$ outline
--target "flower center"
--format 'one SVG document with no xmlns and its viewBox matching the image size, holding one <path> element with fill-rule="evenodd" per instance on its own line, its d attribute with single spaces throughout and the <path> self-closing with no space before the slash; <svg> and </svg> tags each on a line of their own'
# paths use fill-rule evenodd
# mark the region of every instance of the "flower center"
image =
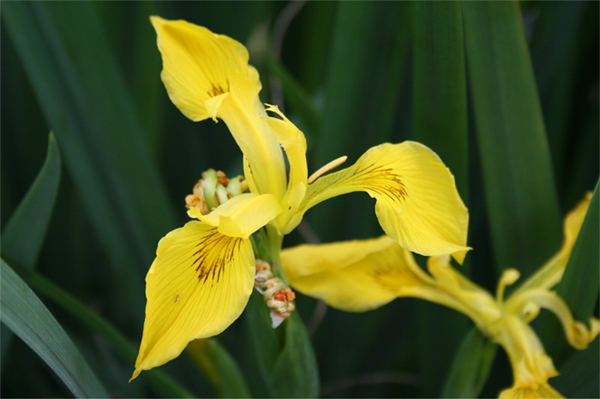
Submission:
<svg viewBox="0 0 600 399">
<path fill-rule="evenodd" d="M 239 176 L 229 179 L 224 172 L 210 169 L 202 173 L 202 178 L 196 184 L 193 189 L 193 193 L 186 196 L 185 200 L 187 209 L 194 207 L 199 208 L 202 214 L 206 215 L 214 209 L 225 202 L 229 199 L 241 194 L 249 188 L 243 176 Z"/>
</svg>

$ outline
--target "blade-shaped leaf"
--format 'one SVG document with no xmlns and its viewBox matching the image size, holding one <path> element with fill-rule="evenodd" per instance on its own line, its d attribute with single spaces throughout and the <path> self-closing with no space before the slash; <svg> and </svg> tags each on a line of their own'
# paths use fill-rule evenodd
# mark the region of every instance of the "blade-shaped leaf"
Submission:
<svg viewBox="0 0 600 399">
<path fill-rule="evenodd" d="M 504 2 L 462 2 L 469 81 L 471 85 L 472 104 L 480 153 L 488 213 L 490 221 L 494 253 L 497 269 L 516 268 L 526 277 L 552 255 L 560 243 L 560 217 L 550 157 L 543 121 L 524 30 L 517 1 Z"/>
<path fill-rule="evenodd" d="M 586 350 L 576 352 L 560 369 L 560 375 L 549 382 L 562 394 L 569 398 L 594 398 L 599 397 L 599 390 L 598 377 L 600 373 L 599 360 L 599 340 L 595 339 Z"/>
<path fill-rule="evenodd" d="M 268 56 L 267 61 L 269 72 L 280 80 L 285 98 L 295 110 L 300 120 L 300 128 L 303 129 L 309 144 L 315 140 L 315 133 L 319 130 L 321 121 L 319 115 L 312 104 L 309 94 L 286 68 L 277 59 L 272 56 Z"/>
<path fill-rule="evenodd" d="M 440 397 L 445 398 L 476 398 L 487 381 L 496 352 L 497 345 L 481 335 L 477 328 L 473 327 L 464 337 L 462 342 L 455 355 L 450 368 L 450 372 L 445 381 L 443 389 Z"/>
<path fill-rule="evenodd" d="M 557 288 L 557 294 L 563 298 L 572 310 L 575 319 L 586 321 L 592 315 L 597 302 L 599 286 L 599 242 L 600 238 L 598 222 L 599 218 L 599 183 L 595 189 L 587 212 L 567 265 L 562 279 Z"/>
<path fill-rule="evenodd" d="M 455 176 L 457 187 L 462 198 L 466 201 L 468 194 L 468 165 L 466 77 L 460 2 L 415 2 L 412 9 L 413 23 L 412 38 L 413 57 L 414 139 L 432 148 L 441 158 Z M 419 302 L 419 316 L 420 368 L 424 381 L 424 395 L 431 397 L 439 395 L 444 378 L 449 371 L 448 366 L 462 338 L 467 330 L 467 320 L 464 316 L 449 309 L 425 302 Z M 460 270 L 467 274 L 466 264 Z M 444 329 L 437 328 L 443 324 Z"/>
<path fill-rule="evenodd" d="M 597 184 L 584 220 L 567 265 L 562 279 L 556 289 L 558 295 L 563 298 L 571 310 L 574 318 L 587 324 L 593 313 L 598 300 L 600 273 L 598 265 L 600 264 L 599 245 L 600 236 L 598 223 L 599 219 L 599 185 Z M 545 321 L 542 338 L 545 340 L 548 351 L 558 365 L 565 359 L 574 350 L 567 345 L 560 323 L 553 317 L 548 317 Z"/>
<path fill-rule="evenodd" d="M 319 378 L 316 360 L 310 340 L 300 316 L 295 312 L 276 329 L 271 328 L 271 322 L 268 309 L 265 305 L 261 296 L 255 293 L 251 297 L 246 311 L 248 325 L 255 350 L 255 355 L 261 375 L 271 397 L 317 397 L 319 392 Z"/>
<path fill-rule="evenodd" d="M 337 8 L 325 87 L 325 102 L 322 121 L 315 153 L 315 167 L 319 168 L 334 159 L 344 155 L 348 156 L 351 162 L 355 160 L 369 147 L 390 140 L 395 119 L 406 58 L 409 33 L 408 24 L 408 3 L 402 2 L 339 2 Z M 381 232 L 372 211 L 372 202 L 366 195 L 344 197 L 325 202 L 314 208 L 308 215 L 311 225 L 323 241 L 371 237 Z M 360 237 L 350 234 L 344 238 L 333 232 L 337 231 L 359 232 Z"/>
<path fill-rule="evenodd" d="M 38 175 L 17 209 L 8 222 L 2 234 L 2 258 L 15 261 L 28 269 L 33 269 L 40 252 L 56 199 L 60 180 L 61 162 L 59 151 L 54 135 L 50 133 L 46 159 Z"/>
<path fill-rule="evenodd" d="M 560 188 L 565 180 L 570 180 L 568 161 L 572 152 L 564 150 L 572 146 L 568 139 L 573 136 L 573 124 L 569 122 L 573 119 L 580 95 L 576 92 L 577 86 L 576 81 L 581 73 L 582 62 L 589 54 L 593 46 L 597 47 L 596 30 L 591 28 L 585 19 L 592 18 L 598 14 L 597 5 L 592 2 L 550 2 L 541 4 L 540 12 L 534 25 L 531 41 L 531 54 L 542 105 L 557 183 Z M 558 193 L 563 205 L 565 196 L 570 195 L 569 189 Z"/>
<path fill-rule="evenodd" d="M 155 165 L 151 158 L 124 83 L 91 3 L 79 2 L 68 3 L 14 2 L 3 7 L 2 17 L 10 37 L 14 43 L 47 120 L 53 129 L 61 146 L 66 166 L 78 188 L 88 215 L 108 255 L 119 297 L 135 306 L 128 307 L 134 319 L 143 316 L 139 311 L 143 306 L 141 280 L 134 277 L 150 263 L 156 240 L 174 226 L 173 215 Z"/>
<path fill-rule="evenodd" d="M 50 221 L 55 202 L 60 180 L 61 166 L 60 155 L 54 134 L 50 132 L 46 160 L 32 185 L 7 224 L 2 234 L 2 257 L 19 263 L 29 270 L 34 268 L 42 246 L 47 228 Z M 2 352 L 3 361 L 12 340 L 12 334 L 3 325 Z"/>
<path fill-rule="evenodd" d="M 461 10 L 459 2 L 415 2 L 413 6 L 413 60 L 414 138 L 433 149 L 450 169 L 454 175 L 459 193 L 466 203 L 468 195 L 468 162 L 466 73 L 465 68 Z"/>
<path fill-rule="evenodd" d="M 76 397 L 108 397 L 108 394 L 69 337 L 48 310 L 32 291 L 4 261 L 0 259 L 1 267 L 1 282 L 2 294 L 1 298 L 2 310 L 2 322 L 6 325 L 39 355 L 59 377 Z"/>
<path fill-rule="evenodd" d="M 236 361 L 216 339 L 200 339 L 191 342 L 186 349 L 186 352 L 197 365 L 210 380 L 213 386 L 221 398 L 251 398 L 250 392 L 243 375 Z"/>
<path fill-rule="evenodd" d="M 23 270 L 16 269 L 19 273 L 27 282 L 33 288 L 60 306 L 96 333 L 103 337 L 123 361 L 129 362 L 132 366 L 132 372 L 134 362 L 137 355 L 137 347 L 132 344 L 112 325 L 88 307 L 53 283 L 37 273 L 22 269 Z M 144 373 L 139 377 L 146 379 L 156 392 L 163 396 L 170 397 L 193 397 L 193 395 L 183 388 L 169 376 L 158 369 L 154 369 Z"/>
</svg>

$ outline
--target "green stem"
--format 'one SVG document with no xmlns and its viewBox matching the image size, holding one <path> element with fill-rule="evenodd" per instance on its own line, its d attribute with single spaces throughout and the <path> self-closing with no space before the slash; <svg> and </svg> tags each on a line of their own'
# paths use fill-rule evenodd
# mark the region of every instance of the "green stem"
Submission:
<svg viewBox="0 0 600 399">
<path fill-rule="evenodd" d="M 268 249 L 271 260 L 272 270 L 275 276 L 281 278 L 284 283 L 288 285 L 282 270 L 281 265 L 281 259 L 280 255 L 282 246 L 283 239 L 283 235 L 279 233 L 276 227 L 269 224 L 266 226 L 268 245 Z"/>
</svg>

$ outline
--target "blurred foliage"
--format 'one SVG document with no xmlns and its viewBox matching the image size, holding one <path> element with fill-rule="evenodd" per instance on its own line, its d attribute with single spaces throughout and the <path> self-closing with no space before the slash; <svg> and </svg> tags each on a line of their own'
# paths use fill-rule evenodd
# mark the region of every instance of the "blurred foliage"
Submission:
<svg viewBox="0 0 600 399">
<path fill-rule="evenodd" d="M 23 241 L 40 242 L 35 272 L 26 272 L 38 251 L 23 259 L 10 255 L 20 240 L 3 241 L 2 256 L 34 291 L 61 326 L 112 397 L 207 396 L 248 391 L 253 397 L 277 396 L 289 373 L 304 372 L 265 364 L 257 347 L 253 320 L 261 318 L 255 307 L 207 345 L 206 356 L 217 356 L 214 367 L 243 375 L 248 386 L 222 388 L 196 366 L 199 360 L 183 355 L 147 377 L 127 383 L 133 369 L 132 351 L 140 342 L 144 312 L 144 279 L 160 237 L 187 220 L 183 201 L 203 171 L 214 166 L 232 175 L 242 173 L 239 150 L 223 123 L 191 123 L 170 103 L 160 79 L 161 62 L 149 15 L 188 20 L 246 44 L 263 83 L 262 101 L 276 102 L 307 135 L 309 167 L 313 172 L 327 161 L 346 154 L 353 163 L 367 148 L 385 141 L 419 140 L 431 146 L 451 168 L 470 210 L 469 267 L 472 280 L 492 290 L 501 269 L 515 266 L 527 275 L 559 248 L 561 218 L 599 181 L 599 2 L 551 2 L 491 3 L 325 2 L 4 2 L 2 16 L 1 224 L 3 235 L 19 230 Z M 472 379 L 483 397 L 494 396 L 511 382 L 511 371 L 503 351 L 497 350 L 487 383 L 463 370 L 448 371 L 472 344 L 487 359 L 472 359 L 472 370 L 489 363 L 490 350 L 475 341 L 463 316 L 443 314 L 412 299 L 402 299 L 369 313 L 351 314 L 325 308 L 312 299 L 299 295 L 294 325 L 286 334 L 303 340 L 302 320 L 307 327 L 318 363 L 322 394 L 326 397 L 430 397 L 453 392 L 473 392 L 473 387 L 458 385 Z M 359 193 L 334 199 L 307 213 L 308 224 L 286 238 L 285 247 L 305 241 L 307 230 L 323 242 L 381 235 L 369 196 Z M 2 324 L 2 397 L 71 397 L 70 391 L 26 344 L 12 336 Z M 25 197 L 45 162 L 49 130 L 54 131 L 63 162 L 56 201 L 44 240 L 11 226 L 9 221 Z M 566 396 L 598 396 L 598 340 L 586 352 L 566 351 L 561 356 L 556 387 Z M 582 275 L 581 265 L 598 270 L 597 237 L 594 258 L 583 251 L 560 290 L 568 302 L 578 306 L 574 284 L 592 287 L 584 309 L 573 311 L 580 319 L 598 312 L 597 291 Z M 545 345 L 564 341 L 563 334 L 543 319 Z M 39 213 L 52 208 L 52 196 L 38 195 Z M 38 233 L 48 221 L 36 216 Z M 453 391 L 447 380 L 458 382 Z"/>
</svg>

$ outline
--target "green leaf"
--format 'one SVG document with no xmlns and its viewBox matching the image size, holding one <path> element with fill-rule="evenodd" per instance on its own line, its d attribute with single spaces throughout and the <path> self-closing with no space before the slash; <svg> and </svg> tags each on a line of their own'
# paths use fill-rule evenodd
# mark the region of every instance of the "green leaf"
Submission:
<svg viewBox="0 0 600 399">
<path fill-rule="evenodd" d="M 59 186 L 61 170 L 61 160 L 55 137 L 50 133 L 46 159 L 38 175 L 25 196 L 8 222 L 2 234 L 2 257 L 16 262 L 30 270 L 34 268 L 41 249 L 54 206 Z"/>
<path fill-rule="evenodd" d="M 57 304 L 95 332 L 104 338 L 122 360 L 131 364 L 133 373 L 133 366 L 137 353 L 137 347 L 132 344 L 112 325 L 68 293 L 63 290 L 42 276 L 34 272 L 23 269 L 18 271 L 31 287 Z M 162 396 L 169 397 L 195 397 L 183 388 L 169 376 L 160 370 L 154 369 L 141 374 L 139 378 L 145 378 L 148 383 L 153 386 L 154 390 Z"/>
<path fill-rule="evenodd" d="M 31 271 L 35 266 L 41 250 L 48 225 L 50 221 L 59 186 L 61 170 L 61 159 L 54 135 L 50 132 L 46 159 L 34 182 L 8 222 L 2 234 L 2 258 L 17 262 Z M 2 326 L 3 336 L 2 341 L 2 356 L 4 361 L 12 340 L 12 334 Z"/>
<path fill-rule="evenodd" d="M 6 325 L 39 355 L 66 385 L 71 392 L 77 397 L 108 397 L 108 394 L 69 337 L 48 310 L 32 291 L 1 258 L 1 288 L 2 322 Z"/>
<path fill-rule="evenodd" d="M 562 278 L 556 289 L 557 294 L 567 303 L 575 319 L 588 324 L 590 317 L 592 316 L 598 300 L 598 294 L 600 286 L 600 272 L 598 266 L 600 264 L 599 245 L 600 236 L 598 223 L 599 219 L 599 185 L 597 184 L 591 200 L 590 204 Z M 561 364 L 566 357 L 575 350 L 567 345 L 561 325 L 555 317 L 546 318 L 542 336 L 549 353 L 557 364 Z"/>
<path fill-rule="evenodd" d="M 325 85 L 325 100 L 321 128 L 315 148 L 315 170 L 336 158 L 346 154 L 352 163 L 370 147 L 391 139 L 393 126 L 395 122 L 409 39 L 408 18 L 408 3 L 402 2 L 338 2 Z M 322 203 L 308 214 L 311 226 L 323 241 L 372 237 L 381 232 L 372 210 L 372 200 L 365 195 L 358 194 Z M 335 234 L 336 230 L 352 233 L 344 237 Z M 358 232 L 362 236 L 355 236 L 353 232 Z"/>
<path fill-rule="evenodd" d="M 467 99 L 462 24 L 460 2 L 415 2 L 412 9 L 413 21 L 412 39 L 413 49 L 412 68 L 413 74 L 414 122 L 414 139 L 428 146 L 437 153 L 454 174 L 458 190 L 464 201 L 469 196 L 468 180 Z M 424 382 L 423 387 L 425 396 L 431 397 L 438 396 L 445 377 L 449 371 L 449 364 L 468 327 L 467 320 L 464 316 L 449 309 L 425 302 L 419 302 L 419 346 L 420 368 Z M 461 269 L 462 273 L 469 274 L 465 264 Z"/>
<path fill-rule="evenodd" d="M 497 345 L 481 335 L 482 334 L 474 326 L 464 337 L 462 342 L 455 355 L 450 368 L 450 372 L 445 381 L 440 398 L 474 398 L 478 396 L 487 380 L 496 354 Z"/>
<path fill-rule="evenodd" d="M 465 203 L 468 197 L 468 153 L 467 124 L 467 96 L 461 9 L 459 2 L 415 2 L 413 6 L 413 58 L 414 138 L 428 146 L 437 153 L 454 174 L 459 192 Z"/>
<path fill-rule="evenodd" d="M 590 204 L 564 273 L 563 277 L 557 287 L 557 294 L 563 298 L 572 310 L 574 317 L 578 320 L 588 320 L 592 315 L 597 302 L 600 278 L 599 273 L 599 228 L 598 224 L 599 216 L 599 184 L 597 184 L 591 199 Z"/>
<path fill-rule="evenodd" d="M 143 305 L 142 282 L 138 277 L 151 261 L 157 239 L 176 224 L 155 164 L 151 157 L 123 79 L 119 71 L 92 4 L 85 2 L 60 3 L 46 2 L 15 2 L 3 7 L 2 17 L 9 36 L 14 43 L 45 116 L 59 141 L 67 169 L 79 190 L 85 209 L 108 256 L 114 279 L 114 287 L 120 299 L 133 305 L 123 309 L 132 312 L 127 317 L 141 319 Z"/>
<path fill-rule="evenodd" d="M 548 145 L 524 30 L 518 3 L 514 1 L 506 2 L 462 2 L 468 70 L 475 124 L 478 141 L 496 267 L 499 272 L 507 268 L 517 268 L 525 278 L 552 255 L 560 243 L 561 231 L 560 216 Z"/>
<path fill-rule="evenodd" d="M 271 54 L 267 58 L 267 64 L 270 73 L 280 80 L 285 98 L 290 105 L 295 111 L 309 143 L 316 141 L 315 134 L 320 130 L 321 118 L 313 106 L 309 94 L 287 69 L 276 59 Z"/>
<path fill-rule="evenodd" d="M 255 293 L 251 297 L 246 311 L 248 324 L 255 351 L 255 355 L 261 375 L 268 391 L 272 397 L 317 397 L 319 393 L 319 378 L 316 360 L 306 329 L 300 317 L 296 311 L 276 329 L 271 328 L 271 322 L 268 309 L 261 296 Z"/>
<path fill-rule="evenodd" d="M 598 377 L 600 373 L 599 360 L 599 341 L 597 337 L 586 350 L 578 351 L 560 368 L 560 375 L 550 380 L 550 384 L 562 394 L 569 398 L 595 398 L 599 397 L 599 390 Z"/>
<path fill-rule="evenodd" d="M 251 398 L 250 392 L 243 375 L 236 361 L 216 339 L 200 339 L 191 342 L 186 349 L 186 352 L 196 364 L 210 380 L 213 386 L 221 398 Z"/>
<path fill-rule="evenodd" d="M 558 186 L 563 186 L 562 182 L 572 180 L 569 174 L 572 151 L 565 151 L 565 148 L 573 149 L 570 139 L 574 136 L 572 121 L 576 108 L 581 106 L 581 94 L 576 92 L 578 79 L 582 73 L 583 62 L 597 46 L 596 31 L 588 22 L 598 14 L 597 4 L 593 2 L 545 2 L 540 4 L 539 14 L 536 18 L 531 40 L 531 55 L 540 95 L 552 158 Z M 570 195 L 568 190 L 558 193 L 564 207 L 564 197 Z"/>
</svg>

